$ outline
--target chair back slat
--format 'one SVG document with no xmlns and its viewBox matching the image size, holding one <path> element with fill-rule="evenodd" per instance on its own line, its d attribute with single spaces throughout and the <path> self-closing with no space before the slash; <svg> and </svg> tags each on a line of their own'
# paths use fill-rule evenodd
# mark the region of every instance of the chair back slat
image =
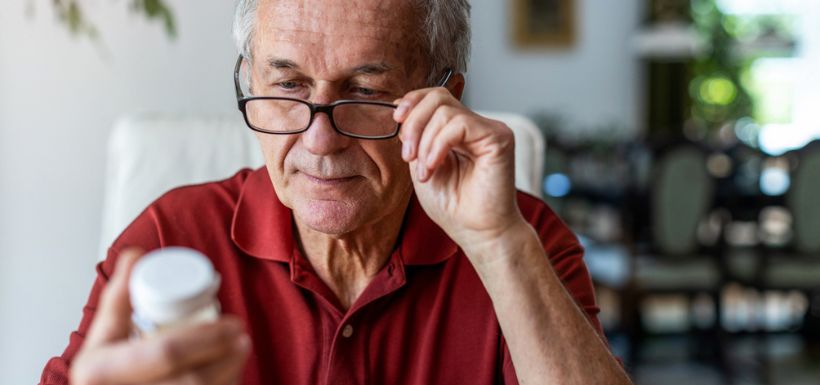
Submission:
<svg viewBox="0 0 820 385">
<path fill-rule="evenodd" d="M 794 248 L 801 254 L 813 254 L 820 257 L 820 145 L 816 144 L 806 148 L 800 159 L 792 181 L 791 187 L 786 200 L 794 220 Z"/>
<path fill-rule="evenodd" d="M 664 255 L 673 256 L 686 255 L 695 252 L 698 247 L 697 232 L 698 225 L 709 209 L 713 196 L 714 182 L 707 172 L 705 154 L 699 149 L 693 146 L 681 146 L 668 151 L 660 160 L 655 170 L 651 200 L 652 232 L 654 246 Z"/>
</svg>

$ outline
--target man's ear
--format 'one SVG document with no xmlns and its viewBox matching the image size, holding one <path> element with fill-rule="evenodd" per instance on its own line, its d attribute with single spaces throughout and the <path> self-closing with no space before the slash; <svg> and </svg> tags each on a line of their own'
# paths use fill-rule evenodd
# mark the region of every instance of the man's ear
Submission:
<svg viewBox="0 0 820 385">
<path fill-rule="evenodd" d="M 455 73 L 452 77 L 448 83 L 447 88 L 450 90 L 451 94 L 459 100 L 462 100 L 463 93 L 465 85 L 465 77 L 460 73 Z"/>
</svg>

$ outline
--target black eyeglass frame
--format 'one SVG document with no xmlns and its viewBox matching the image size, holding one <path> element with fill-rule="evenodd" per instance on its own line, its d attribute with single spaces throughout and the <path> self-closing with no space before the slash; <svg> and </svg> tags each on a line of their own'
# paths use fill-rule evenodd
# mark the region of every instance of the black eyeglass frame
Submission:
<svg viewBox="0 0 820 385">
<path fill-rule="evenodd" d="M 296 134 L 304 132 L 311 126 L 317 113 L 324 113 L 328 115 L 332 128 L 341 135 L 359 139 L 376 140 L 390 139 L 396 136 L 399 132 L 401 124 L 397 122 L 395 128 L 392 133 L 384 135 L 375 136 L 354 134 L 340 130 L 336 125 L 333 115 L 333 111 L 337 106 L 354 104 L 365 105 L 374 105 L 388 107 L 395 109 L 399 106 L 392 103 L 386 102 L 362 100 L 338 100 L 328 104 L 315 104 L 305 100 L 285 97 L 259 96 L 254 96 L 246 97 L 241 89 L 239 77 L 243 56 L 239 55 L 235 66 L 234 75 L 235 88 L 238 106 L 248 127 L 253 130 L 261 133 L 281 135 Z M 310 118 L 306 126 L 300 129 L 287 131 L 270 131 L 258 128 L 251 124 L 248 118 L 246 107 L 247 103 L 254 100 L 282 100 L 300 103 L 308 106 L 310 113 Z M 452 77 L 454 73 L 453 69 L 447 67 L 442 78 L 437 84 L 438 87 L 444 87 Z"/>
</svg>

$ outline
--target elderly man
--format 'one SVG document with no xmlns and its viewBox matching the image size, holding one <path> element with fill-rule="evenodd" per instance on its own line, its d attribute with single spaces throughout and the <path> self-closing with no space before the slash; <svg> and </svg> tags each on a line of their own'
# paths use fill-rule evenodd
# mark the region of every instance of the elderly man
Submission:
<svg viewBox="0 0 820 385">
<path fill-rule="evenodd" d="M 42 384 L 226 384 L 496 384 L 625 384 L 630 382 L 605 345 L 597 319 L 592 287 L 577 240 L 543 202 L 514 190 L 513 134 L 502 123 L 479 116 L 460 103 L 469 44 L 467 0 L 241 0 L 237 7 L 235 34 L 241 54 L 235 74 L 239 104 L 248 125 L 256 132 L 267 164 L 259 170 L 243 170 L 228 180 L 172 190 L 148 207 L 116 241 L 99 269 L 81 324 L 63 355 L 48 362 Z M 196 248 L 210 257 L 224 280 L 218 296 L 225 316 L 217 322 L 172 330 L 145 340 L 131 340 L 127 279 L 140 251 L 175 245 Z"/>
</svg>

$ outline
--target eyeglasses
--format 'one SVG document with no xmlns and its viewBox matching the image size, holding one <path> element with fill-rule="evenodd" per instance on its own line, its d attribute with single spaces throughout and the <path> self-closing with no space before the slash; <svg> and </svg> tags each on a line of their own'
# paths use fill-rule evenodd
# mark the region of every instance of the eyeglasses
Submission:
<svg viewBox="0 0 820 385">
<path fill-rule="evenodd" d="M 240 54 L 235 67 L 234 78 L 238 107 L 243 114 L 246 124 L 254 131 L 271 134 L 295 134 L 304 132 L 311 126 L 317 113 L 326 113 L 334 130 L 343 135 L 360 139 L 388 139 L 397 135 L 401 125 L 393 120 L 393 113 L 398 106 L 389 102 L 358 100 L 340 100 L 327 104 L 315 104 L 305 100 L 285 97 L 259 96 L 245 96 L 240 85 L 240 71 L 243 59 Z M 445 86 L 455 72 L 448 68 L 438 84 L 439 88 Z"/>
</svg>

